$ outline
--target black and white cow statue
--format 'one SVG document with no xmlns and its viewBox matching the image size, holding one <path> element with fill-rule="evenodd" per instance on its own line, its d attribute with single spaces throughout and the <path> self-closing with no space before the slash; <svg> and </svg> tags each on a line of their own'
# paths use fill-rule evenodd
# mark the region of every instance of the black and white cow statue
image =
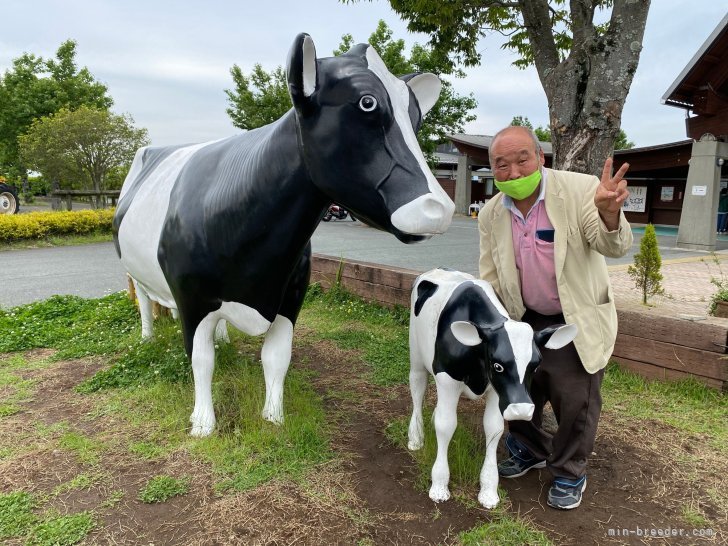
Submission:
<svg viewBox="0 0 728 546">
<path fill-rule="evenodd" d="M 283 421 L 282 398 L 283 384 L 290 362 L 293 330 L 310 278 L 310 237 L 332 201 L 342 205 L 368 224 L 390 232 L 407 244 L 444 232 L 451 222 L 454 205 L 429 170 L 415 136 L 423 117 L 438 99 L 441 83 L 433 74 L 415 74 L 399 78 L 392 76 L 373 47 L 361 43 L 342 56 L 318 59 L 310 35 L 298 34 L 288 56 L 287 79 L 294 108 L 273 124 L 222 140 L 201 144 L 138 150 L 123 186 L 113 224 L 117 252 L 135 284 L 142 314 L 142 334 L 152 335 L 151 299 L 176 311 L 181 319 L 186 351 L 191 358 L 195 385 L 195 407 L 190 419 L 192 436 L 208 436 L 216 424 L 211 391 L 215 352 L 215 330 L 229 323 L 249 335 L 267 335 L 261 352 L 267 395 L 262 416 L 277 424 Z M 285 202 L 286 215 L 275 214 Z"/>
<path fill-rule="evenodd" d="M 432 483 L 429 493 L 430 498 L 437 503 L 449 499 L 449 469 L 447 455 L 449 444 L 457 424 L 457 404 L 462 393 L 473 400 L 485 393 L 484 429 L 486 441 L 486 454 L 480 477 L 481 489 L 477 500 L 486 508 L 494 508 L 498 502 L 496 449 L 504 427 L 504 420 L 530 420 L 535 409 L 528 393 L 531 376 L 542 359 L 538 347 L 553 349 L 561 348 L 573 340 L 577 332 L 575 325 L 553 326 L 535 333 L 527 323 L 511 320 L 489 283 L 462 272 L 445 269 L 434 269 L 419 276 L 413 286 L 410 321 L 410 385 L 413 407 L 408 433 L 408 447 L 412 450 L 421 449 L 424 438 L 422 408 L 429 373 L 434 376 L 437 392 L 434 420 L 437 442 L 437 457 L 432 469 Z"/>
</svg>

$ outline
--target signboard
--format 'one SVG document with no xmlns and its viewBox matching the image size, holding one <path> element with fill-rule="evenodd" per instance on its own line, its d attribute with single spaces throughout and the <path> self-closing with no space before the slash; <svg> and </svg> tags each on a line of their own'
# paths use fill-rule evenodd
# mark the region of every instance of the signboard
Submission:
<svg viewBox="0 0 728 546">
<path fill-rule="evenodd" d="M 707 186 L 693 186 L 692 189 L 692 195 L 697 196 L 706 196 L 707 194 Z"/>
<path fill-rule="evenodd" d="M 645 212 L 647 188 L 646 186 L 630 186 L 629 189 L 630 195 L 623 205 L 623 212 Z"/>
<path fill-rule="evenodd" d="M 661 190 L 661 201 L 673 201 L 674 199 L 674 187 L 662 187 Z"/>
</svg>

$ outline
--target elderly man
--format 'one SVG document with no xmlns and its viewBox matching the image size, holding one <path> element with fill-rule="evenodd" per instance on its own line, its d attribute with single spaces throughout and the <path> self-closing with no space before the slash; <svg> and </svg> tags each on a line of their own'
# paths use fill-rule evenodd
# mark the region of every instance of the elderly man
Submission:
<svg viewBox="0 0 728 546">
<path fill-rule="evenodd" d="M 534 133 L 525 127 L 508 127 L 495 134 L 489 150 L 491 165 L 500 194 L 490 200 L 479 215 L 480 245 L 480 276 L 491 283 L 512 317 L 528 323 L 536 330 L 558 323 L 573 323 L 580 329 L 574 342 L 559 350 L 542 349 L 543 359 L 532 380 L 531 397 L 536 407 L 532 421 L 511 421 L 506 441 L 511 457 L 499 464 L 499 474 L 505 478 L 516 478 L 535 468 L 548 467 L 554 478 L 548 494 L 548 504 L 554 508 L 571 509 L 579 507 L 586 484 L 587 457 L 593 449 L 601 407 L 600 389 L 605 367 L 613 350 L 617 329 L 617 316 L 604 256 L 621 257 L 629 250 L 633 240 L 631 229 L 621 209 L 629 194 L 623 177 L 629 167 L 626 163 L 612 176 L 612 158 L 606 160 L 601 178 L 544 168 L 544 154 Z M 558 429 L 554 435 L 542 429 L 543 406 L 549 401 L 558 422 Z"/>
</svg>

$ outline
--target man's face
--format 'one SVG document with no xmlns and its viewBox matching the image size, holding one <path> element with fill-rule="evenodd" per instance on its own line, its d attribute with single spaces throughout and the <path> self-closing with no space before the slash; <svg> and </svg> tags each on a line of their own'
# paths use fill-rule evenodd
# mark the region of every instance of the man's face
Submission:
<svg viewBox="0 0 728 546">
<path fill-rule="evenodd" d="M 490 154 L 493 160 L 492 168 L 497 181 L 506 181 L 516 179 L 530 175 L 544 164 L 544 156 L 542 151 L 536 152 L 534 141 L 526 131 L 517 130 L 503 132 L 491 147 Z"/>
</svg>

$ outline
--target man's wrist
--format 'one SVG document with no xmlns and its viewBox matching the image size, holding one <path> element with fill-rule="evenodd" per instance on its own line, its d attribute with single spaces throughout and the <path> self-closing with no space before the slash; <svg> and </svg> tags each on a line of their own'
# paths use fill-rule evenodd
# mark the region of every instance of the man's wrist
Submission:
<svg viewBox="0 0 728 546">
<path fill-rule="evenodd" d="M 608 231 L 614 231 L 619 228 L 620 218 L 620 212 L 615 212 L 615 213 L 599 211 L 599 215 Z"/>
</svg>

